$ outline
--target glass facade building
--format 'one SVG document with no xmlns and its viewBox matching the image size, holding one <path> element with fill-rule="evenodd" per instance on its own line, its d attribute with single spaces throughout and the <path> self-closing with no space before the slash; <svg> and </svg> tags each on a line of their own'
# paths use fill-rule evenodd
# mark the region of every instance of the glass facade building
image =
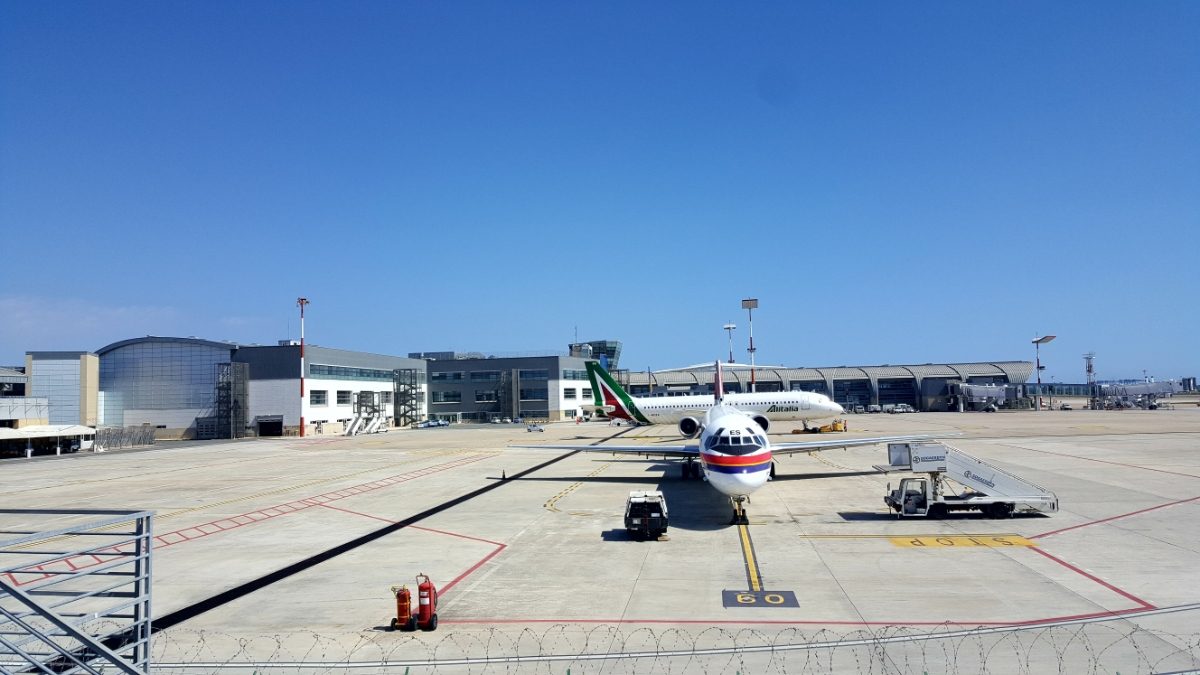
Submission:
<svg viewBox="0 0 1200 675">
<path fill-rule="evenodd" d="M 147 337 L 118 342 L 99 350 L 99 383 L 103 398 L 103 424 L 110 426 L 126 426 L 148 424 L 164 429 L 186 430 L 195 426 L 195 418 L 210 415 L 215 407 L 218 364 L 231 362 L 236 345 L 193 338 L 169 338 Z"/>
<path fill-rule="evenodd" d="M 98 360 L 94 353 L 74 351 L 70 352 L 26 352 L 26 363 L 30 395 L 47 398 L 49 406 L 48 424 L 57 425 L 93 425 L 97 424 Z"/>
</svg>

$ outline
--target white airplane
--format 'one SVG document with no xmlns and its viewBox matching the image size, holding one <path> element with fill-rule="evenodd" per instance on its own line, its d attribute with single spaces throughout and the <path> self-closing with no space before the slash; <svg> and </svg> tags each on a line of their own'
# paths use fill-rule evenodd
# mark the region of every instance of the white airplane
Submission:
<svg viewBox="0 0 1200 675">
<path fill-rule="evenodd" d="M 631 397 L 598 363 L 590 361 L 585 364 L 591 381 L 596 409 L 604 411 L 610 418 L 618 418 L 641 424 L 676 424 L 681 435 L 687 438 L 694 438 L 703 426 L 706 413 L 716 402 L 713 395 L 692 395 L 673 397 Z M 807 421 L 840 416 L 844 413 L 844 408 L 823 394 L 801 391 L 718 394 L 727 406 L 749 415 L 764 432 L 768 430 L 772 420 L 802 421 L 807 429 Z"/>
<path fill-rule="evenodd" d="M 734 510 L 733 523 L 746 523 L 743 503 L 750 501 L 749 496 L 775 475 L 774 456 L 814 452 L 827 449 L 930 439 L 932 434 L 784 443 L 772 444 L 763 427 L 752 414 L 727 405 L 721 397 L 721 365 L 717 362 L 715 378 L 717 397 L 703 414 L 698 443 L 681 446 L 645 445 L 526 445 L 513 447 L 573 450 L 591 452 L 634 454 L 649 457 L 670 457 L 683 459 L 682 476 L 686 478 L 702 478 L 732 502 Z"/>
</svg>

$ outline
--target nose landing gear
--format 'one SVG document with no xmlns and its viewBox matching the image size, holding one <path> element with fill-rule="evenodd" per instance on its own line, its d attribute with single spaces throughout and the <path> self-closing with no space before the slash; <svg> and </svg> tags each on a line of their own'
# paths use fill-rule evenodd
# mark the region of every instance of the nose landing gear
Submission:
<svg viewBox="0 0 1200 675">
<path fill-rule="evenodd" d="M 748 502 L 748 497 L 744 495 L 730 498 L 733 506 L 733 516 L 730 524 L 735 525 L 748 525 L 748 518 L 744 506 L 744 502 Z"/>
</svg>

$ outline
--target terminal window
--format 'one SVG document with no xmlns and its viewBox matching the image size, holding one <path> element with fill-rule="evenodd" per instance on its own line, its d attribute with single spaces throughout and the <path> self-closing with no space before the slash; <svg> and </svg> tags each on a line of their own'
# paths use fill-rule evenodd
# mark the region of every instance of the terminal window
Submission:
<svg viewBox="0 0 1200 675">
<path fill-rule="evenodd" d="M 565 399 L 577 399 L 577 389 L 573 388 L 565 388 L 563 395 Z"/>
<path fill-rule="evenodd" d="M 352 392 L 348 390 L 338 390 L 336 399 L 337 405 L 350 405 L 352 401 L 351 400 Z"/>
<path fill-rule="evenodd" d="M 328 392 L 325 390 L 310 390 L 310 404 L 316 406 L 323 406 L 328 404 Z"/>
</svg>

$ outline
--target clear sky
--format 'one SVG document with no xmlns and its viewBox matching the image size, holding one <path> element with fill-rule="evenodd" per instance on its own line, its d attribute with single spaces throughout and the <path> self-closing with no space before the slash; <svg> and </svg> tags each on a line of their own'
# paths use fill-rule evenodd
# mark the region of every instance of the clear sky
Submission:
<svg viewBox="0 0 1200 675">
<path fill-rule="evenodd" d="M 1200 375 L 1200 37 L 1198 2 L 512 2 L 204 2 L 3 2 L 0 9 L 0 364 L 20 364 L 26 350 L 89 349 L 148 333 L 263 343 L 298 335 L 296 296 L 309 297 L 308 340 L 327 346 L 400 355 L 419 350 L 510 352 L 565 348 L 574 337 L 624 341 L 623 367 L 661 369 L 727 357 L 725 322 L 733 320 L 739 361 L 746 360 L 745 296 L 760 299 L 754 323 L 758 362 L 802 366 L 1034 359 L 1031 338 L 1048 332 L 1060 336 L 1043 350 L 1049 379 L 1083 381 L 1083 352 L 1095 351 L 1101 378 Z"/>
</svg>

